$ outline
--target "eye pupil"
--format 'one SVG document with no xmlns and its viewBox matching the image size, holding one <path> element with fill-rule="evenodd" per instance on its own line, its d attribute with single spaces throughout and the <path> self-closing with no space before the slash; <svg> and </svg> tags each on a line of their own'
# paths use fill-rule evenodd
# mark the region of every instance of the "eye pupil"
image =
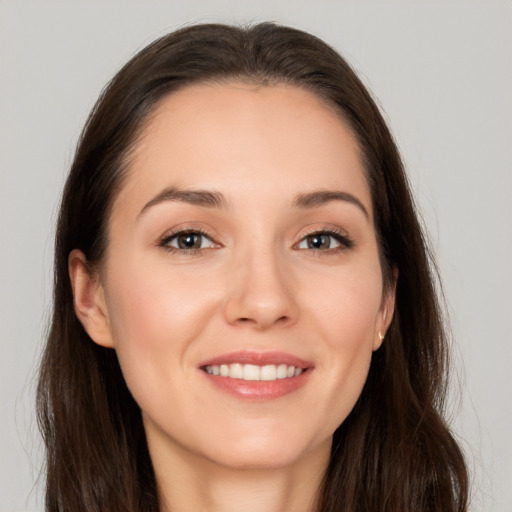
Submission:
<svg viewBox="0 0 512 512">
<path fill-rule="evenodd" d="M 178 242 L 178 247 L 183 249 L 200 248 L 201 244 L 201 235 L 196 234 L 192 233 L 179 234 L 177 242 Z"/>
<path fill-rule="evenodd" d="M 330 237 L 327 235 L 314 234 L 316 235 L 311 235 L 307 237 L 308 248 L 315 249 L 328 249 L 330 246 Z"/>
</svg>

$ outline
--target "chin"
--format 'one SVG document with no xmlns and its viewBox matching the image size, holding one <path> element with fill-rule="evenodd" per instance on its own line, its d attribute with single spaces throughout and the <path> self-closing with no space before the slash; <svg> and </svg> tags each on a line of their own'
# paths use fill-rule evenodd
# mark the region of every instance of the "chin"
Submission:
<svg viewBox="0 0 512 512">
<path fill-rule="evenodd" d="M 276 431 L 272 432 L 263 431 L 252 435 L 230 436 L 229 440 L 220 440 L 209 446 L 209 460 L 225 467 L 240 470 L 245 469 L 250 470 L 277 469 L 292 466 L 304 459 L 308 459 L 312 454 L 324 452 L 328 460 L 332 442 L 332 436 L 320 441 L 307 440 L 301 437 L 290 435 L 282 430 L 276 436 Z"/>
</svg>

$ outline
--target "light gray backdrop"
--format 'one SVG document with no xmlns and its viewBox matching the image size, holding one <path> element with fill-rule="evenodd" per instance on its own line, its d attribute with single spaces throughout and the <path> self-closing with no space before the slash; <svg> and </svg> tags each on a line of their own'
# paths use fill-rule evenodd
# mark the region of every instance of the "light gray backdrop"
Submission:
<svg viewBox="0 0 512 512">
<path fill-rule="evenodd" d="M 173 2 L 145 1 L 16 1 L 0 2 L 0 275 L 1 279 L 0 356 L 0 512 L 41 511 L 41 485 L 36 484 L 41 449 L 33 414 L 33 375 L 51 298 L 52 239 L 58 198 L 81 126 L 103 85 L 132 53 L 159 35 L 191 21 L 243 22 L 273 19 L 311 31 L 343 51 L 381 102 L 403 153 L 426 222 L 430 230 L 443 275 L 456 342 L 453 405 L 457 406 L 457 390 L 462 383 L 462 408 L 454 413 L 454 426 L 462 439 L 474 474 L 473 511 L 512 512 L 512 402 L 511 398 L 512 316 L 511 227 L 512 111 L 511 2 L 502 1 L 348 1 L 210 0 Z"/>
</svg>

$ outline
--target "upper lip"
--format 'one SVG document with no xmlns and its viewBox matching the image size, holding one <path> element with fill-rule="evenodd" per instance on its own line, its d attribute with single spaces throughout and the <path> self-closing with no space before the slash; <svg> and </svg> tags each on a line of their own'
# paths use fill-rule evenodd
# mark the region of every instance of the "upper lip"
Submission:
<svg viewBox="0 0 512 512">
<path fill-rule="evenodd" d="M 287 353 L 274 351 L 266 352 L 262 352 L 246 350 L 242 350 L 213 357 L 200 363 L 199 367 L 238 363 L 243 364 L 250 364 L 259 366 L 270 365 L 277 365 L 284 364 L 298 368 L 309 368 L 313 367 L 313 363 Z"/>
</svg>

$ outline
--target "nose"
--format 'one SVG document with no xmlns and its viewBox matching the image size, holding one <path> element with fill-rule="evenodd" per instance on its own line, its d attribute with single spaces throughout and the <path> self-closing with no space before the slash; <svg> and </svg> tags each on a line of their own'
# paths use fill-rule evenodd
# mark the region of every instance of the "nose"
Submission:
<svg viewBox="0 0 512 512">
<path fill-rule="evenodd" d="M 288 326 L 296 322 L 298 314 L 298 307 L 293 289 L 293 281 L 291 269 L 287 267 L 287 264 L 269 249 L 269 251 L 247 254 L 235 262 L 229 273 L 228 297 L 225 303 L 224 313 L 227 322 L 233 325 L 246 326 L 262 331 L 274 327 L 281 327 Z"/>
</svg>

